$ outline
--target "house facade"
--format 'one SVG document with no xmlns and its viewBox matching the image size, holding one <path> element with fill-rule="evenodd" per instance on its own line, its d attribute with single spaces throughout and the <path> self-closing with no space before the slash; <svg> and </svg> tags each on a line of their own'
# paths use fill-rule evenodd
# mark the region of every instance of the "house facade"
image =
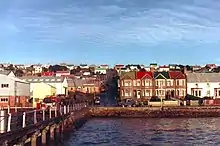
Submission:
<svg viewBox="0 0 220 146">
<path fill-rule="evenodd" d="M 14 77 L 12 77 L 5 75 L 0 74 L 0 78 L 1 82 L 0 87 L 0 106 L 5 107 L 9 105 L 9 106 L 16 107 L 26 107 L 31 105 L 29 105 L 30 89 L 30 85 L 29 83 Z"/>
<path fill-rule="evenodd" d="M 100 90 L 101 84 L 99 80 L 89 79 L 78 79 L 76 78 L 72 80 L 68 80 L 68 91 L 71 92 L 76 92 L 76 91 L 84 93 L 100 93 Z"/>
<path fill-rule="evenodd" d="M 26 77 L 22 77 L 22 79 L 30 83 L 30 91 L 32 94 L 33 97 L 33 89 L 35 85 L 42 82 L 43 83 L 49 84 L 50 85 L 56 88 L 56 95 L 63 94 L 67 95 L 68 93 L 68 88 L 67 90 L 68 86 L 67 79 L 68 78 L 64 77 L 49 76 L 45 77 L 47 76 L 41 77 L 32 76 L 28 76 Z"/>
<path fill-rule="evenodd" d="M 218 73 L 188 73 L 187 76 L 187 93 L 191 95 L 193 95 L 199 97 L 210 97 L 216 99 L 216 98 L 220 98 L 220 74 Z"/>
<path fill-rule="evenodd" d="M 39 83 L 35 83 L 35 84 L 32 89 L 33 91 L 32 90 L 33 96 L 33 107 L 37 107 L 37 103 L 42 102 L 45 97 L 50 96 L 54 96 L 56 93 L 56 89 L 55 87 L 50 85 L 46 83 L 41 82 Z"/>
<path fill-rule="evenodd" d="M 121 99 L 130 98 L 141 99 L 148 100 L 153 96 L 157 96 L 164 99 L 172 97 L 177 98 L 184 98 L 186 95 L 186 85 L 187 87 L 186 81 L 186 77 L 182 72 L 178 71 L 173 71 L 167 72 L 165 71 L 161 72 L 141 71 L 133 72 L 135 71 L 131 72 L 125 72 L 121 75 L 118 84 L 119 86 L 119 90 Z"/>
</svg>

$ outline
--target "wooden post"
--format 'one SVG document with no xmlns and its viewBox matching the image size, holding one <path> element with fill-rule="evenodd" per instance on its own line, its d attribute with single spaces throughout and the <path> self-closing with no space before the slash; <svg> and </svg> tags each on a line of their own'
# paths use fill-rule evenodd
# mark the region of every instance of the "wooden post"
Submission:
<svg viewBox="0 0 220 146">
<path fill-rule="evenodd" d="M 45 110 L 43 109 L 42 113 L 43 111 L 43 121 L 45 121 Z"/>
<path fill-rule="evenodd" d="M 8 126 L 7 124 L 8 128 L 7 126 L 7 132 L 10 132 L 11 130 L 11 113 L 9 113 L 8 116 Z"/>
<path fill-rule="evenodd" d="M 2 146 L 8 146 L 8 141 L 6 139 L 2 144 Z"/>
<path fill-rule="evenodd" d="M 41 139 L 42 145 L 46 145 L 47 143 L 47 137 L 46 139 L 47 130 L 43 130 L 41 134 Z"/>
<path fill-rule="evenodd" d="M 54 126 L 51 126 L 50 129 L 50 140 L 53 141 L 54 141 Z"/>
<path fill-rule="evenodd" d="M 49 119 L 53 118 L 52 117 L 52 114 L 51 107 L 49 107 Z"/>
<path fill-rule="evenodd" d="M 64 137 L 64 120 L 61 125 L 60 140 L 63 141 Z"/>
<path fill-rule="evenodd" d="M 56 128 L 56 140 L 58 141 L 60 138 L 60 125 L 57 125 Z"/>
<path fill-rule="evenodd" d="M 31 138 L 31 146 L 37 146 L 37 136 L 35 135 L 34 134 Z"/>
<path fill-rule="evenodd" d="M 38 111 L 34 110 L 34 124 L 37 124 L 37 112 Z"/>
</svg>

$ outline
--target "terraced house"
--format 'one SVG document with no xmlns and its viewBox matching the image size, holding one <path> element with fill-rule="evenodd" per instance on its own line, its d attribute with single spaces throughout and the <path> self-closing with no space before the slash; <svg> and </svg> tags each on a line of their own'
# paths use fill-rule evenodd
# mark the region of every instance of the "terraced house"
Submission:
<svg viewBox="0 0 220 146">
<path fill-rule="evenodd" d="M 140 71 L 136 72 L 124 72 L 120 77 L 120 83 L 119 81 L 120 90 L 119 88 L 121 99 L 131 98 L 138 99 L 143 99 L 148 100 L 153 96 L 157 96 L 161 98 L 168 98 L 172 97 L 179 98 L 184 98 L 186 95 L 186 77 L 183 73 L 179 71 L 175 71 L 165 72 L 166 71 L 160 72 Z"/>
</svg>

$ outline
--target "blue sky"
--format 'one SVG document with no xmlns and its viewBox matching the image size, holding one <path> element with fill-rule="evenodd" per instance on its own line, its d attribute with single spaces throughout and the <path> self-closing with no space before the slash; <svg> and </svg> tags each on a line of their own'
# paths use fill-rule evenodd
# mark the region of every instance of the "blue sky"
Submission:
<svg viewBox="0 0 220 146">
<path fill-rule="evenodd" d="M 220 63 L 220 0 L 0 0 L 0 54 L 1 62 L 24 63 L 57 63 L 62 62 L 75 63 L 104 64 L 102 63 L 112 64 L 135 63 L 148 64 L 152 62 L 157 62 L 161 64 L 175 63 L 190 64 Z"/>
</svg>

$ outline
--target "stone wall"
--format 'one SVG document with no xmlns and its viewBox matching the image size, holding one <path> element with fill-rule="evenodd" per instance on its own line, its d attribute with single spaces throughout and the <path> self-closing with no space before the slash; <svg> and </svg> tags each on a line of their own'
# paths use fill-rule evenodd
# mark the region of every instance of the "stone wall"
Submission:
<svg viewBox="0 0 220 146">
<path fill-rule="evenodd" d="M 135 107 L 136 108 L 130 107 L 122 108 L 124 107 L 92 107 L 94 108 L 90 108 L 90 114 L 94 117 L 129 117 L 134 118 L 134 117 L 153 118 L 170 118 L 185 117 L 189 118 L 204 117 L 219 117 L 220 115 L 220 107 L 186 107 L 182 108 L 178 107 L 174 108 L 165 108 L 162 110 L 159 108 Z"/>
</svg>

